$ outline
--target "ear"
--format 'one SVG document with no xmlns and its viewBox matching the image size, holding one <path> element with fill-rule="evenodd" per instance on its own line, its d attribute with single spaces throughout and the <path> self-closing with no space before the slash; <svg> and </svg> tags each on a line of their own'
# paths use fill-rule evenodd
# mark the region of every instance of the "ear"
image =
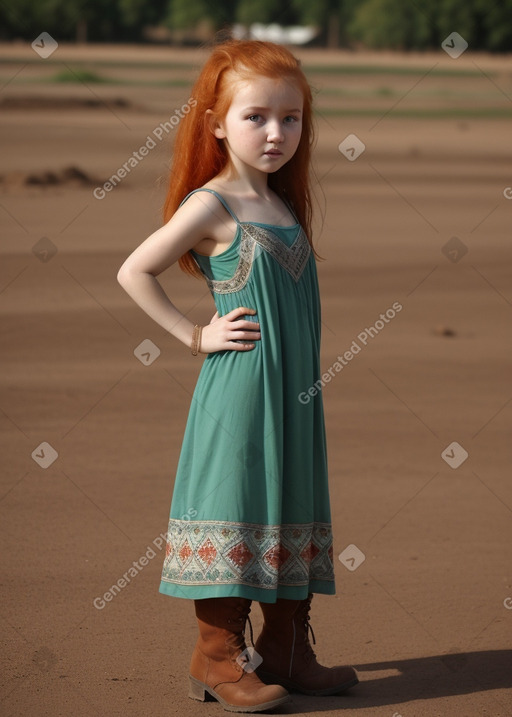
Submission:
<svg viewBox="0 0 512 717">
<path fill-rule="evenodd" d="M 212 110 L 207 108 L 206 112 L 207 118 L 207 123 L 211 132 L 217 139 L 223 139 L 227 136 L 220 122 L 216 118 Z"/>
</svg>

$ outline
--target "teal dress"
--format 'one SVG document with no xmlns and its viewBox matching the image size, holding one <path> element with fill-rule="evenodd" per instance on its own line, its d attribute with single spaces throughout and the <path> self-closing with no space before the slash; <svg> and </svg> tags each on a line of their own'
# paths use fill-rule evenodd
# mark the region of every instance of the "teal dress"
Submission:
<svg viewBox="0 0 512 717">
<path fill-rule="evenodd" d="M 277 598 L 304 599 L 310 592 L 335 594 L 323 405 L 319 382 L 320 306 L 315 259 L 306 236 L 299 224 L 285 227 L 254 222 L 240 222 L 222 197 L 212 190 L 198 189 L 214 193 L 237 223 L 235 238 L 225 251 L 214 257 L 193 253 L 210 289 L 220 316 L 240 306 L 254 308 L 257 314 L 246 319 L 260 322 L 261 338 L 251 351 L 219 351 L 206 356 L 194 391 L 177 470 L 167 536 L 167 547 L 160 587 L 161 593 L 184 598 L 241 597 L 273 604 Z"/>
</svg>

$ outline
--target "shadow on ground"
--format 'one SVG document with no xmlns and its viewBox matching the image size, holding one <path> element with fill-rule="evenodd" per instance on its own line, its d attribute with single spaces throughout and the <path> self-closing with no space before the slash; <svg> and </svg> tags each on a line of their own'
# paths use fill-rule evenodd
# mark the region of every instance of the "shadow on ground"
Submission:
<svg viewBox="0 0 512 717">
<path fill-rule="evenodd" d="M 292 701 L 281 708 L 280 714 L 291 714 L 330 711 L 342 709 L 358 709 L 405 703 L 420 700 L 432 699 L 508 688 L 512 687 L 512 650 L 492 650 L 478 652 L 458 653 L 403 660 L 397 660 L 356 665 L 361 682 L 345 694 L 326 697 L 312 697 L 296 694 L 292 694 Z M 374 673 L 383 673 L 379 677 Z"/>
</svg>

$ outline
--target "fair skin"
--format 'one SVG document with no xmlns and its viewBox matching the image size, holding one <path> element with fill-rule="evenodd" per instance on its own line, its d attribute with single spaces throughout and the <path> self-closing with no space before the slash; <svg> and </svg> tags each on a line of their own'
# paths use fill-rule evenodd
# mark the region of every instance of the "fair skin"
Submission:
<svg viewBox="0 0 512 717">
<path fill-rule="evenodd" d="M 227 146 L 230 162 L 223 172 L 203 186 L 215 190 L 224 197 L 240 220 L 288 226 L 296 222 L 281 200 L 267 185 L 268 174 L 282 167 L 294 154 L 301 139 L 303 95 L 291 80 L 257 76 L 245 81 L 232 71 L 233 99 L 225 118 L 217 122 L 212 115 L 211 130 Z M 194 324 L 182 314 L 168 298 L 156 277 L 191 249 L 209 256 L 221 254 L 232 241 L 237 225 L 215 196 L 203 191 L 191 196 L 175 213 L 169 222 L 151 235 L 128 257 L 119 270 L 117 279 L 127 292 L 146 313 L 171 334 L 190 348 Z M 257 314 L 253 307 L 239 307 L 221 317 L 216 313 L 202 332 L 201 353 L 209 353 L 223 350 L 250 351 L 261 337 L 259 323 L 246 321 L 243 316 Z M 239 339 L 252 343 L 235 343 Z"/>
</svg>

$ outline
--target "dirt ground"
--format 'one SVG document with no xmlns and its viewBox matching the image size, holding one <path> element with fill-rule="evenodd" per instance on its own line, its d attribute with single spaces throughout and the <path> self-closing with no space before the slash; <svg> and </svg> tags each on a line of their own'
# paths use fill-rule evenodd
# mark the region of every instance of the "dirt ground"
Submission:
<svg viewBox="0 0 512 717">
<path fill-rule="evenodd" d="M 319 207 L 316 236 L 323 307 L 322 365 L 327 372 L 340 355 L 351 352 L 342 369 L 324 388 L 336 563 L 337 596 L 316 596 L 312 616 L 318 657 L 326 664 L 353 663 L 362 682 L 346 696 L 316 698 L 294 695 L 284 714 L 395 717 L 506 716 L 512 714 L 512 502 L 510 425 L 512 405 L 509 236 L 512 217 L 511 59 L 465 54 L 455 60 L 441 51 L 429 55 L 300 52 L 316 93 L 319 140 L 314 154 Z M 217 703 L 200 704 L 187 699 L 187 667 L 196 632 L 191 603 L 158 594 L 163 546 L 175 470 L 190 399 L 201 361 L 144 315 L 115 281 L 123 259 L 159 225 L 175 114 L 186 101 L 203 51 L 128 47 L 61 47 L 45 61 L 23 44 L 0 47 L 0 127 L 2 132 L 0 310 L 3 327 L 0 424 L 4 458 L 0 491 L 2 539 L 2 713 L 7 716 L 173 715 L 211 717 L 225 713 Z M 206 286 L 172 268 L 159 277 L 172 299 L 199 324 L 207 322 L 214 310 Z M 111 192 L 103 186 L 150 138 L 155 144 Z M 148 338 L 161 354 L 148 366 L 133 353 Z M 76 78 L 81 67 L 110 82 Z M 59 72 L 75 74 L 74 84 L 54 81 Z M 258 605 L 253 606 L 255 632 L 261 623 Z M 110 589 L 127 573 L 123 588 Z M 170 131 L 153 133 L 167 121 Z"/>
</svg>

